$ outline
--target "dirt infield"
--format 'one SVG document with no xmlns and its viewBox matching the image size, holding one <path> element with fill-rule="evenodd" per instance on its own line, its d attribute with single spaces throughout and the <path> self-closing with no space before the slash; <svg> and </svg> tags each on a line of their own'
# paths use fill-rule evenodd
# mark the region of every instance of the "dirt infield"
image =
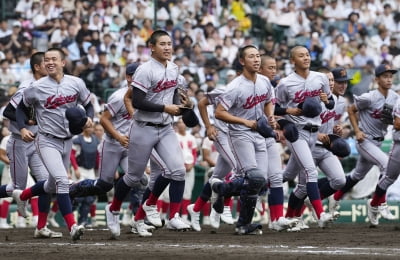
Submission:
<svg viewBox="0 0 400 260">
<path fill-rule="evenodd" d="M 72 243 L 64 227 L 57 230 L 64 232 L 64 237 L 59 239 L 33 239 L 33 229 L 22 229 L 0 230 L 0 259 L 72 259 L 76 260 L 87 259 L 147 259 L 190 259 L 251 259 L 255 256 L 259 259 L 354 259 L 358 257 L 365 259 L 398 259 L 400 254 L 399 242 L 400 238 L 400 225 L 397 221 L 393 223 L 385 223 L 376 228 L 369 228 L 367 224 L 354 224 L 334 223 L 331 227 L 322 230 L 315 226 L 300 233 L 273 232 L 264 227 L 264 232 L 262 236 L 239 236 L 233 234 L 233 226 L 224 225 L 216 232 L 212 232 L 211 228 L 205 228 L 200 232 L 175 232 L 162 229 L 156 230 L 151 238 L 142 238 L 130 233 L 129 227 L 122 227 L 120 239 L 111 241 L 108 230 L 103 227 L 92 229 L 87 229 L 82 239 L 76 243 Z"/>
</svg>

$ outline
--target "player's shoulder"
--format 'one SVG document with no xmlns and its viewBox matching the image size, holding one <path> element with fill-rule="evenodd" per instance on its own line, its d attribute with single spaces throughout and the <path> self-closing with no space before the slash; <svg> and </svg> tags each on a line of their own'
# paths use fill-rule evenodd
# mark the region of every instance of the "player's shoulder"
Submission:
<svg viewBox="0 0 400 260">
<path fill-rule="evenodd" d="M 123 99 L 124 96 L 128 89 L 128 86 L 125 86 L 125 87 L 117 89 L 114 93 L 112 93 L 108 99 L 108 103 L 109 103 L 118 99 Z"/>
<path fill-rule="evenodd" d="M 70 81 L 68 82 L 73 82 L 79 84 L 84 84 L 83 78 L 82 80 L 80 77 L 78 77 L 71 75 L 64 75 L 65 80 Z"/>
</svg>

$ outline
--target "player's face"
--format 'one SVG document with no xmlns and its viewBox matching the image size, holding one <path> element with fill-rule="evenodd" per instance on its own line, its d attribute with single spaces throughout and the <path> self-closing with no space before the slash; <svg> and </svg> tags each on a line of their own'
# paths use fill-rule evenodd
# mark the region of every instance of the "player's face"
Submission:
<svg viewBox="0 0 400 260">
<path fill-rule="evenodd" d="M 49 76 L 53 77 L 58 75 L 62 75 L 63 73 L 63 69 L 65 65 L 65 60 L 62 59 L 60 53 L 57 51 L 48 51 L 50 52 L 46 52 L 44 58 L 45 66 Z"/>
<path fill-rule="evenodd" d="M 261 60 L 259 52 L 256 48 L 247 48 L 249 49 L 245 50 L 244 57 L 245 58 L 241 59 L 244 69 L 245 69 L 249 72 L 254 73 L 259 71 L 260 70 L 260 66 Z"/>
<path fill-rule="evenodd" d="M 151 50 L 152 48 L 152 54 L 154 58 L 162 62 L 164 62 L 168 60 L 171 60 L 172 54 L 172 42 L 170 37 L 166 35 L 164 35 L 159 37 L 155 45 L 152 45 Z"/>
<path fill-rule="evenodd" d="M 336 81 L 335 80 L 334 85 L 332 92 L 336 95 L 339 96 L 343 96 L 345 94 L 348 84 L 348 82 L 346 81 L 340 82 Z"/>
<path fill-rule="evenodd" d="M 331 72 L 327 72 L 329 73 L 326 73 L 328 79 L 329 85 L 330 90 L 332 91 L 334 86 L 334 77 L 332 73 Z"/>
<path fill-rule="evenodd" d="M 130 86 L 132 82 L 133 78 L 133 74 L 125 74 L 125 78 L 128 84 L 128 86 Z"/>
<path fill-rule="evenodd" d="M 311 61 L 309 51 L 305 48 L 297 48 L 293 53 L 293 55 L 291 59 L 297 69 L 302 69 L 302 70 L 311 68 L 310 67 L 310 63 Z"/>
<path fill-rule="evenodd" d="M 268 59 L 264 61 L 264 62 L 260 68 L 260 73 L 265 76 L 269 78 L 271 80 L 273 80 L 276 75 L 277 67 L 275 59 Z"/>
<path fill-rule="evenodd" d="M 390 72 L 386 72 L 376 78 L 379 88 L 388 89 L 390 89 L 392 87 L 393 81 L 393 74 Z"/>
<path fill-rule="evenodd" d="M 47 76 L 48 74 L 45 64 L 44 59 L 37 68 L 36 66 L 37 70 L 38 74 L 39 73 L 41 77 Z"/>
</svg>

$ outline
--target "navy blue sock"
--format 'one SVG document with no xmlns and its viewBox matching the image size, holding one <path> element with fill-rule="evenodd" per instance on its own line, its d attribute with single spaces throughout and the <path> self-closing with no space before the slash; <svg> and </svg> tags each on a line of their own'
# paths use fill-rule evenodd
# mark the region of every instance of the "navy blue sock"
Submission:
<svg viewBox="0 0 400 260">
<path fill-rule="evenodd" d="M 209 182 L 207 182 L 204 186 L 200 195 L 200 198 L 204 201 L 208 201 L 210 199 L 212 191 L 211 190 L 211 186 Z"/>
<path fill-rule="evenodd" d="M 184 191 L 185 183 L 185 181 L 179 181 L 171 180 L 170 185 L 169 191 L 170 201 L 172 203 L 180 203 L 182 199 Z"/>
<path fill-rule="evenodd" d="M 116 199 L 122 202 L 125 198 L 131 189 L 131 187 L 130 187 L 124 182 L 123 178 L 120 178 L 117 182 L 115 188 L 115 195 L 114 195 Z"/>
<path fill-rule="evenodd" d="M 0 188 L 0 198 L 4 198 L 9 197 L 6 191 L 6 189 L 7 185 L 1 185 Z"/>
<path fill-rule="evenodd" d="M 297 197 L 294 193 L 295 192 L 292 192 L 289 197 L 288 204 L 289 207 L 293 209 L 298 209 L 300 204 L 300 208 L 303 205 L 304 201 L 304 199 L 301 199 Z"/>
<path fill-rule="evenodd" d="M 270 192 L 268 197 L 268 201 L 269 205 L 279 205 L 283 204 L 284 200 L 283 189 L 282 187 L 277 187 L 275 188 L 270 188 Z"/>
<path fill-rule="evenodd" d="M 46 193 L 41 195 L 40 195 L 38 199 L 38 204 L 39 212 L 41 212 L 48 213 L 50 209 L 50 203 L 51 195 Z"/>
<path fill-rule="evenodd" d="M 328 181 L 327 177 L 322 177 L 324 178 L 319 178 L 318 181 L 318 185 L 319 189 L 325 185 L 327 185 L 325 184 L 330 182 Z"/>
<path fill-rule="evenodd" d="M 68 193 L 65 193 L 61 194 L 57 194 L 57 202 L 58 200 L 59 209 L 62 215 L 64 216 L 69 214 L 72 213 L 72 206 L 70 198 Z"/>
<path fill-rule="evenodd" d="M 376 195 L 380 197 L 386 194 L 386 190 L 384 190 L 377 185 L 376 187 L 375 194 Z"/>
<path fill-rule="evenodd" d="M 147 187 L 143 194 L 141 204 L 142 204 L 148 199 L 151 192 L 151 190 Z"/>
<path fill-rule="evenodd" d="M 172 180 L 170 179 L 168 179 L 160 175 L 156 180 L 152 191 L 153 195 L 154 195 L 158 198 L 162 193 L 168 185 L 168 184 L 172 183 Z"/>
<path fill-rule="evenodd" d="M 346 182 L 345 186 L 341 189 L 342 193 L 345 193 L 351 190 L 358 182 L 359 181 L 354 180 L 349 176 L 351 175 L 347 175 L 346 178 Z"/>
<path fill-rule="evenodd" d="M 320 199 L 320 195 L 317 182 L 308 182 L 306 185 L 307 190 L 307 194 L 311 202 L 312 201 Z"/>
<path fill-rule="evenodd" d="M 324 185 L 320 186 L 319 187 L 321 198 L 322 199 L 326 198 L 335 193 L 337 191 L 331 187 L 329 182 L 325 183 Z"/>
<path fill-rule="evenodd" d="M 45 181 L 38 181 L 36 184 L 31 187 L 31 191 L 32 197 L 34 196 L 38 196 L 43 194 L 47 194 L 46 193 L 44 189 L 44 187 Z"/>
</svg>

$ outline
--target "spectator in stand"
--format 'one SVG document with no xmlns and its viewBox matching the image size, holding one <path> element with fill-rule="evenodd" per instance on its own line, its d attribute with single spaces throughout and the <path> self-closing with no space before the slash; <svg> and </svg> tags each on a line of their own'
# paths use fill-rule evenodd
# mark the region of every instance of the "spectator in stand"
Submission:
<svg viewBox="0 0 400 260">
<path fill-rule="evenodd" d="M 226 38 L 227 36 L 231 37 L 234 35 L 234 31 L 238 28 L 238 23 L 237 19 L 234 15 L 230 15 L 228 18 L 227 23 L 219 28 L 218 33 L 219 31 L 219 37 L 222 39 Z"/>
<path fill-rule="evenodd" d="M 394 14 L 391 6 L 389 3 L 385 3 L 384 6 L 383 13 L 378 16 L 375 22 L 378 24 L 383 24 L 388 31 L 393 33 L 397 31 L 397 27 L 394 20 Z"/>
<path fill-rule="evenodd" d="M 331 61 L 330 66 L 331 68 L 335 67 L 339 67 L 352 68 L 354 65 L 353 61 L 348 55 L 348 45 L 347 43 L 340 46 L 340 52 L 334 56 L 333 57 Z"/>
<path fill-rule="evenodd" d="M 14 75 L 10 69 L 10 65 L 8 60 L 4 59 L 0 61 L 0 83 L 2 84 L 11 85 L 15 84 L 17 80 L 16 79 Z"/>
<path fill-rule="evenodd" d="M 348 38 L 354 37 L 358 38 L 357 37 L 360 31 L 365 30 L 366 30 L 366 28 L 365 24 L 359 22 L 360 16 L 361 15 L 357 12 L 351 12 L 349 15 L 343 31 L 346 34 Z"/>
<path fill-rule="evenodd" d="M 329 65 L 334 56 L 336 56 L 340 51 L 340 46 L 342 46 L 344 44 L 345 40 L 343 35 L 341 34 L 337 34 L 335 37 L 333 42 L 327 45 L 324 49 L 322 56 L 322 62 L 323 66 L 325 66 Z"/>
<path fill-rule="evenodd" d="M 391 36 L 390 38 L 389 53 L 394 57 L 400 54 L 400 48 L 398 46 L 398 41 L 396 37 L 395 36 Z"/>
<path fill-rule="evenodd" d="M 358 53 L 354 56 L 353 60 L 355 69 L 356 68 L 364 68 L 367 66 L 367 62 L 372 59 L 371 58 L 367 53 L 367 45 L 364 43 L 360 43 L 358 46 Z"/>
<path fill-rule="evenodd" d="M 153 33 L 153 23 L 151 19 L 147 18 L 146 18 L 143 20 L 142 27 L 139 34 L 142 39 L 146 42 L 148 42 L 147 41 L 152 33 Z"/>
<path fill-rule="evenodd" d="M 324 16 L 331 24 L 336 22 L 339 21 L 346 19 L 346 17 L 344 14 L 344 10 L 343 5 L 338 3 L 338 0 L 331 0 L 330 2 L 329 0 L 324 10 Z"/>
<path fill-rule="evenodd" d="M 56 29 L 52 34 L 50 40 L 50 46 L 53 47 L 59 47 L 63 41 L 64 40 L 69 36 L 68 29 L 68 20 L 64 18 L 61 18 L 57 24 L 55 25 Z"/>
</svg>

